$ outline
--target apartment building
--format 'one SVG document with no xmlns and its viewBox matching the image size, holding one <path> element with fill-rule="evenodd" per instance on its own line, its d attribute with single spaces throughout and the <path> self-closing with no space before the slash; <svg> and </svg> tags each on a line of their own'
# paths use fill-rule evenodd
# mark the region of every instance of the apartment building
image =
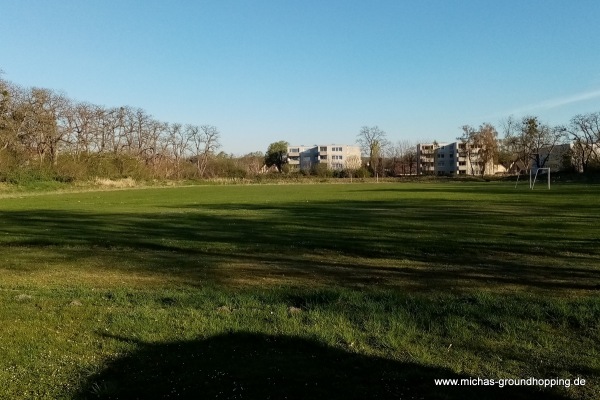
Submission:
<svg viewBox="0 0 600 400">
<path fill-rule="evenodd" d="M 441 143 L 435 143 L 417 144 L 417 173 L 420 175 L 432 174 L 430 175 L 481 175 L 483 171 L 487 175 L 502 172 L 503 167 L 490 161 L 484 166 L 477 155 L 479 149 L 473 148 L 467 150 L 465 142 Z"/>
<path fill-rule="evenodd" d="M 417 144 L 417 175 L 432 175 L 436 173 L 435 167 L 436 165 L 436 157 L 435 153 L 438 148 L 447 144 L 445 143 L 440 144 L 436 142 L 431 143 Z"/>
<path fill-rule="evenodd" d="M 571 142 L 567 144 L 560 144 L 556 145 L 551 148 L 547 147 L 539 149 L 539 157 L 540 161 L 546 160 L 544 166 L 544 167 L 549 168 L 553 171 L 567 170 L 571 169 L 581 173 L 584 170 L 580 159 L 574 150 L 574 146 Z M 535 161 L 531 160 L 530 168 L 535 172 L 538 169 Z"/>
<path fill-rule="evenodd" d="M 320 145 L 306 146 L 302 145 L 288 146 L 288 152 L 287 157 L 290 167 L 306 170 L 311 169 L 314 165 L 321 164 L 327 165 L 329 169 L 341 170 L 347 167 L 347 162 L 350 157 L 355 156 L 360 160 L 361 154 L 360 146 L 350 145 L 342 145 L 332 144 L 330 145 Z"/>
</svg>

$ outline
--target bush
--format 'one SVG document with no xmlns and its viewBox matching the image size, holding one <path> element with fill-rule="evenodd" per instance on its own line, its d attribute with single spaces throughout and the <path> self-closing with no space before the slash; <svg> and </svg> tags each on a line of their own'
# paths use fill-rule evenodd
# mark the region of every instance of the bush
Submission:
<svg viewBox="0 0 600 400">
<path fill-rule="evenodd" d="M 142 161 L 133 156 L 125 155 L 103 154 L 92 154 L 83 160 L 76 163 L 84 163 L 85 171 L 82 176 L 77 178 L 86 178 L 101 177 L 111 179 L 118 179 L 130 177 L 139 180 L 150 179 L 153 175 L 149 167 Z"/>
<path fill-rule="evenodd" d="M 311 174 L 318 177 L 323 178 L 333 177 L 334 175 L 334 171 L 329 168 L 327 164 L 323 164 L 319 163 L 312 166 L 311 170 Z"/>
<path fill-rule="evenodd" d="M 368 178 L 372 176 L 371 172 L 366 168 L 364 167 L 362 167 L 355 171 L 354 176 L 354 177 L 359 178 Z"/>
<path fill-rule="evenodd" d="M 26 166 L 24 167 L 13 167 L 4 172 L 1 180 L 8 183 L 20 185 L 33 182 L 48 181 L 54 180 L 54 175 L 52 171 L 43 167 L 34 167 Z"/>
</svg>

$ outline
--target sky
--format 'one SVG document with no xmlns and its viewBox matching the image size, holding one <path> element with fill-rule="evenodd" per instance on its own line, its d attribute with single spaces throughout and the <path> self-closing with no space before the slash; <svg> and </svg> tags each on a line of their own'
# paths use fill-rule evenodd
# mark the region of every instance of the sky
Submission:
<svg viewBox="0 0 600 400">
<path fill-rule="evenodd" d="M 353 144 L 362 126 L 377 126 L 386 132 L 389 141 L 454 141 L 461 133 L 460 126 L 493 123 L 501 133 L 501 122 L 509 116 L 535 115 L 550 125 L 565 124 L 576 114 L 600 111 L 600 1 L 594 0 L 477 0 L 360 0 L 257 0 L 171 1 L 85 0 L 0 0 L 0 66 L 4 79 L 25 87 L 43 87 L 63 92 L 72 99 L 110 107 L 129 106 L 143 109 L 160 121 L 215 125 L 221 132 L 222 151 L 239 155 L 254 151 L 265 151 L 270 142 L 285 140 L 295 145 L 330 144 Z"/>
</svg>

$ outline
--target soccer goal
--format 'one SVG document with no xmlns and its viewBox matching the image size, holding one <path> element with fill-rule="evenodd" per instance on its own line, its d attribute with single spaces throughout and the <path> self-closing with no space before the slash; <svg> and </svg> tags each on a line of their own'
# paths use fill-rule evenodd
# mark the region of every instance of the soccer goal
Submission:
<svg viewBox="0 0 600 400">
<path fill-rule="evenodd" d="M 540 175 L 540 171 L 546 171 L 547 173 L 547 182 L 548 190 L 550 190 L 551 186 L 551 173 L 550 168 L 546 167 L 544 168 L 538 168 L 532 181 L 530 179 L 530 188 L 533 190 L 539 173 Z M 530 170 L 530 174 L 531 176 L 531 172 Z"/>
<path fill-rule="evenodd" d="M 550 180 L 551 176 L 550 168 L 546 167 L 543 168 L 538 168 L 535 173 L 535 176 L 532 169 L 529 170 L 529 187 L 532 191 L 534 187 L 538 177 L 539 172 L 545 170 L 547 174 L 547 185 L 549 190 L 551 186 Z M 521 173 L 519 173 L 515 184 L 515 189 L 516 189 L 520 179 Z"/>
</svg>

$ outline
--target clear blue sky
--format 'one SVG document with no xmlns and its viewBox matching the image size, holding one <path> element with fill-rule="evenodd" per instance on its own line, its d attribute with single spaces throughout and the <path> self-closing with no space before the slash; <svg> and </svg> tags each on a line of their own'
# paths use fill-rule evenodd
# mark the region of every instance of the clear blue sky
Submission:
<svg viewBox="0 0 600 400">
<path fill-rule="evenodd" d="M 64 91 L 71 98 L 111 107 L 125 105 L 140 107 L 161 121 L 216 125 L 222 133 L 223 151 L 238 154 L 265 149 L 271 141 L 286 140 L 293 144 L 354 143 L 360 127 L 378 125 L 392 139 L 453 141 L 460 133 L 460 125 L 490 122 L 498 127 L 502 117 L 532 114 L 551 124 L 567 123 L 575 114 L 600 111 L 600 0 L 436 1 L 330 0 L 162 1 L 64 0 L 56 1 L 0 0 L 0 69 L 4 70 L 4 79 L 27 87 L 36 86 Z"/>
</svg>

